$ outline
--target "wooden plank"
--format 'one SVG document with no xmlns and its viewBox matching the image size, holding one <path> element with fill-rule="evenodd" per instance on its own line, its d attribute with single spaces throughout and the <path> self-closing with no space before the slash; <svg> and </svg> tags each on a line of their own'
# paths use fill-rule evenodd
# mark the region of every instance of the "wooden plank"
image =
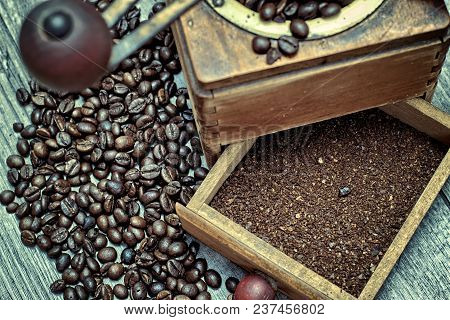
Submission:
<svg viewBox="0 0 450 320">
<path fill-rule="evenodd" d="M 264 55 L 255 55 L 251 48 L 252 34 L 235 27 L 217 15 L 206 3 L 202 3 L 186 13 L 180 20 L 184 39 L 187 45 L 187 53 L 191 58 L 195 75 L 202 87 L 206 89 L 212 89 L 270 76 L 288 71 L 295 70 L 353 56 L 380 51 L 388 47 L 420 39 L 436 37 L 445 33 L 445 29 L 449 23 L 449 17 L 442 0 L 426 0 L 420 1 L 398 0 L 386 0 L 378 10 L 363 22 L 347 31 L 325 39 L 301 42 L 300 54 L 290 58 L 284 57 L 279 61 L 268 67 Z M 434 17 L 431 22 L 430 16 Z"/>
<path fill-rule="evenodd" d="M 423 132 L 439 141 L 443 142 L 445 144 L 450 145 L 450 130 L 448 129 L 450 126 L 450 115 L 434 107 L 428 102 L 422 99 L 413 99 L 382 107 L 380 109 L 392 116 L 413 127 L 419 131 Z"/>
<path fill-rule="evenodd" d="M 432 45 L 424 45 L 398 49 L 388 52 L 323 66 L 298 72 L 290 73 L 244 84 L 231 88 L 214 90 L 214 98 L 208 102 L 215 105 L 216 113 L 204 115 L 207 121 L 217 121 L 217 128 L 205 128 L 205 132 L 213 130 L 220 132 L 217 139 L 223 145 L 295 127 L 320 121 L 385 104 L 422 95 L 427 89 L 427 83 L 434 58 L 442 44 L 438 40 Z M 381 73 L 383 76 L 367 76 Z"/>
<path fill-rule="evenodd" d="M 279 287 L 291 297 L 299 299 L 305 298 L 340 299 L 356 299 L 330 282 L 273 247 L 242 227 L 236 224 L 212 208 L 205 204 L 196 212 L 195 212 L 177 203 L 177 212 L 186 230 L 196 236 L 200 240 L 248 270 L 260 270 L 277 280 Z"/>
<path fill-rule="evenodd" d="M 450 224 L 450 217 L 449 215 L 450 207 L 446 205 L 441 196 L 438 196 L 403 253 L 376 297 L 378 299 L 388 299 L 392 300 L 405 299 L 425 300 L 429 299 L 448 300 L 450 296 L 450 273 L 448 272 L 450 257 L 450 248 L 448 241 L 448 227 Z M 450 188 L 450 180 L 446 185 Z"/>
<path fill-rule="evenodd" d="M 253 138 L 236 144 L 230 145 L 220 157 L 221 160 L 216 162 L 208 175 L 190 201 L 187 207 L 193 210 L 198 210 L 204 203 L 209 204 L 209 203 L 215 195 L 223 183 L 228 177 L 253 145 L 255 141 Z"/>
<path fill-rule="evenodd" d="M 411 211 L 399 232 L 394 239 L 366 285 L 360 295 L 358 299 L 373 299 L 381 287 L 418 227 L 420 223 L 428 211 L 440 190 L 449 177 L 450 171 L 450 150 L 439 166 L 417 202 Z"/>
</svg>

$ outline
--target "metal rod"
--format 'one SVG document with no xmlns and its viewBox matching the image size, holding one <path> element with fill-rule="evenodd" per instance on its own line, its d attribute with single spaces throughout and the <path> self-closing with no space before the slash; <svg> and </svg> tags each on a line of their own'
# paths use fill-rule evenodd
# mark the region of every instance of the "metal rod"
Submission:
<svg viewBox="0 0 450 320">
<path fill-rule="evenodd" d="M 117 0 L 113 2 L 108 6 L 108 7 L 102 14 L 103 17 L 106 23 L 109 28 L 113 27 L 128 10 L 130 8 L 139 0 Z"/>
<path fill-rule="evenodd" d="M 134 31 L 120 40 L 120 42 L 113 47 L 108 66 L 108 70 L 115 70 L 118 64 L 146 43 L 157 34 L 168 26 L 181 15 L 201 0 L 176 0 L 168 5 L 167 7 L 158 13 L 149 20 L 144 22 Z"/>
</svg>

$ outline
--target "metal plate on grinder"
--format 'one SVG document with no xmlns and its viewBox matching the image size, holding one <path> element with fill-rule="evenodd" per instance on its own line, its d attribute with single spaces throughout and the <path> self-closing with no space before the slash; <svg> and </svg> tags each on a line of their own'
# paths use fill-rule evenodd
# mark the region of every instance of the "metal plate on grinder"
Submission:
<svg viewBox="0 0 450 320">
<path fill-rule="evenodd" d="M 371 14 L 382 4 L 384 0 L 355 0 L 342 9 L 338 15 L 327 18 L 318 18 L 306 21 L 310 31 L 306 40 L 314 40 L 334 35 L 350 28 L 361 22 Z M 213 4 L 213 0 L 207 0 L 210 6 L 222 17 L 237 26 L 247 31 L 258 35 L 276 39 L 283 35 L 291 35 L 289 27 L 290 21 L 282 23 L 278 23 L 271 21 L 264 21 L 259 18 L 259 14 L 243 5 L 235 0 L 224 0 L 224 4 L 218 7 Z"/>
</svg>

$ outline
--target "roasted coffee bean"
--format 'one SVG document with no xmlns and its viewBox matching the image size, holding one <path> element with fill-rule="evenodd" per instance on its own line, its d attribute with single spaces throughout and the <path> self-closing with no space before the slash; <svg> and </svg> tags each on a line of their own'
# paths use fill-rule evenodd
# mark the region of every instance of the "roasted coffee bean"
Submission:
<svg viewBox="0 0 450 320">
<path fill-rule="evenodd" d="M 291 21 L 290 26 L 290 30 L 295 37 L 299 39 L 303 39 L 307 37 L 309 32 L 309 28 L 307 24 L 304 20 L 300 19 L 295 19 Z"/>
<path fill-rule="evenodd" d="M 276 6 L 272 3 L 266 3 L 259 9 L 259 13 L 262 20 L 268 21 L 272 20 L 275 16 L 276 12 Z"/>
<path fill-rule="evenodd" d="M 13 124 L 13 128 L 14 132 L 19 133 L 23 130 L 24 126 L 23 123 L 18 122 Z"/>
<path fill-rule="evenodd" d="M 144 283 L 142 282 L 138 282 L 134 284 L 131 290 L 131 296 L 133 300 L 142 300 L 146 299 L 147 295 L 147 289 Z"/>
<path fill-rule="evenodd" d="M 16 98 L 19 103 L 23 106 L 27 105 L 30 102 L 31 96 L 28 91 L 24 88 L 19 88 L 16 92 Z"/>
<path fill-rule="evenodd" d="M 323 17 L 331 17 L 336 15 L 340 12 L 341 8 L 341 7 L 339 4 L 335 3 L 329 3 L 320 8 L 320 12 Z"/>
<path fill-rule="evenodd" d="M 125 191 L 123 183 L 120 181 L 115 181 L 109 180 L 106 184 L 106 188 L 108 192 L 115 196 L 120 196 Z"/>
<path fill-rule="evenodd" d="M 136 254 L 135 250 L 131 248 L 127 248 L 123 250 L 121 254 L 121 260 L 123 264 L 129 265 L 135 262 Z"/>
<path fill-rule="evenodd" d="M 195 268 L 191 269 L 185 273 L 185 277 L 186 281 L 190 283 L 194 283 L 198 281 L 200 279 L 201 275 L 199 270 Z"/>
<path fill-rule="evenodd" d="M 114 262 L 115 261 L 117 257 L 117 253 L 115 249 L 112 247 L 107 247 L 100 249 L 97 255 L 98 260 L 103 263 L 112 262 Z"/>
<path fill-rule="evenodd" d="M 86 259 L 86 264 L 89 269 L 94 273 L 95 273 L 99 272 L 100 268 L 100 266 L 96 259 L 95 259 L 92 257 L 88 256 Z"/>
<path fill-rule="evenodd" d="M 197 295 L 195 299 L 198 300 L 211 300 L 212 298 L 210 293 L 206 291 L 202 291 L 204 292 L 201 292 Z"/>
<path fill-rule="evenodd" d="M 155 179 L 158 177 L 159 177 L 161 169 L 158 165 L 154 164 L 150 164 L 142 167 L 140 171 L 141 175 L 142 178 L 145 179 L 152 180 L 150 179 Z"/>
<path fill-rule="evenodd" d="M 195 268 L 198 270 L 199 270 L 201 276 L 203 276 L 206 272 L 208 268 L 207 261 L 203 258 L 197 258 L 194 263 L 193 268 Z"/>
<path fill-rule="evenodd" d="M 26 164 L 20 170 L 20 175 L 23 180 L 30 180 L 33 176 L 34 172 L 33 167 L 32 165 Z"/>
<path fill-rule="evenodd" d="M 213 288 L 219 288 L 221 285 L 222 280 L 221 277 L 217 271 L 210 269 L 206 271 L 204 275 L 205 283 L 206 281 L 207 285 Z"/>
<path fill-rule="evenodd" d="M 113 292 L 115 296 L 119 299 L 127 299 L 128 297 L 128 291 L 127 287 L 122 284 L 116 284 L 113 289 Z"/>
<path fill-rule="evenodd" d="M 166 288 L 164 284 L 160 282 L 152 282 L 149 287 L 149 291 L 150 295 L 154 296 L 158 295 L 161 291 L 165 290 Z"/>
<path fill-rule="evenodd" d="M 66 286 L 64 282 L 64 280 L 60 279 L 58 280 L 57 280 L 50 285 L 50 290 L 51 292 L 56 294 L 61 293 L 65 290 Z"/>
<path fill-rule="evenodd" d="M 29 155 L 30 150 L 30 146 L 27 140 L 25 139 L 19 138 L 16 145 L 16 148 L 20 155 L 24 157 Z"/>
<path fill-rule="evenodd" d="M 200 292 L 207 291 L 208 288 L 206 282 L 200 279 L 201 280 L 198 280 L 195 284 L 197 287 L 199 291 Z"/>
<path fill-rule="evenodd" d="M 227 289 L 230 293 L 234 293 L 238 284 L 239 284 L 239 280 L 237 278 L 233 277 L 230 277 L 225 281 L 225 285 Z"/>
<path fill-rule="evenodd" d="M 115 146 L 116 150 L 121 151 L 128 151 L 132 149 L 134 145 L 135 142 L 133 138 L 129 136 L 121 136 L 115 139 Z"/>
<path fill-rule="evenodd" d="M 282 36 L 278 39 L 278 45 L 280 52 L 284 54 L 285 55 L 290 56 L 296 54 L 299 48 L 299 41 L 295 37 L 289 36 L 284 36 L 286 35 Z"/>
<path fill-rule="evenodd" d="M 258 54 L 263 54 L 267 53 L 271 46 L 270 40 L 268 38 L 260 36 L 257 36 L 253 38 L 252 43 L 252 47 L 254 52 Z"/>
<path fill-rule="evenodd" d="M 24 245 L 29 246 L 34 246 L 36 242 L 36 236 L 34 232 L 29 230 L 25 230 L 21 232 L 21 240 Z"/>
<path fill-rule="evenodd" d="M 168 254 L 173 257 L 175 257 L 179 256 L 183 254 L 187 251 L 188 247 L 186 243 L 181 241 L 174 241 L 168 248 Z"/>
<path fill-rule="evenodd" d="M 70 266 L 71 259 L 69 254 L 63 253 L 55 260 L 55 264 L 57 271 L 62 273 L 62 272 Z"/>
<path fill-rule="evenodd" d="M 69 233 L 67 229 L 62 227 L 58 227 L 51 235 L 50 238 L 53 243 L 57 244 L 61 244 L 66 241 L 69 235 Z"/>
<path fill-rule="evenodd" d="M 116 244 L 120 244 L 122 241 L 122 233 L 116 228 L 110 228 L 107 232 L 108 238 L 112 243 Z"/>
<path fill-rule="evenodd" d="M 168 139 L 174 141 L 178 139 L 180 135 L 180 131 L 177 125 L 173 123 L 169 123 L 165 128 L 165 133 Z"/>
<path fill-rule="evenodd" d="M 11 155 L 7 158 L 6 162 L 7 166 L 11 168 L 13 168 L 20 169 L 25 163 L 25 161 L 22 156 L 18 155 Z"/>
<path fill-rule="evenodd" d="M 69 197 L 65 197 L 61 202 L 61 209 L 64 215 L 70 218 L 73 218 L 78 214 L 79 210 L 78 206 L 76 202 L 76 201 Z"/>
<path fill-rule="evenodd" d="M 86 255 L 83 253 L 76 253 L 71 260 L 71 267 L 75 270 L 79 272 L 80 272 L 83 270 L 86 265 Z"/>
<path fill-rule="evenodd" d="M 279 49 L 277 48 L 270 48 L 267 53 L 266 58 L 266 63 L 270 65 L 274 63 L 279 59 L 281 58 L 281 53 Z"/>
<path fill-rule="evenodd" d="M 66 284 L 75 284 L 77 283 L 79 279 L 79 275 L 77 271 L 71 268 L 67 268 L 64 272 L 63 271 L 62 278 Z"/>
<path fill-rule="evenodd" d="M 298 9 L 298 16 L 302 19 L 306 20 L 315 18 L 318 14 L 319 6 L 317 1 L 311 0 L 312 1 L 308 1 L 305 3 L 300 5 Z"/>
<path fill-rule="evenodd" d="M 108 270 L 108 277 L 113 280 L 117 280 L 123 275 L 124 271 L 124 269 L 123 264 L 119 263 L 115 263 L 111 265 Z"/>
<path fill-rule="evenodd" d="M 5 190 L 0 193 L 0 201 L 2 205 L 6 206 L 13 202 L 15 198 L 15 193 L 10 190 Z"/>
<path fill-rule="evenodd" d="M 167 269 L 170 275 L 176 278 L 183 277 L 185 273 L 184 267 L 182 263 L 176 260 L 169 260 L 167 263 Z"/>
<path fill-rule="evenodd" d="M 196 297 L 199 292 L 198 289 L 196 285 L 191 283 L 187 283 L 189 284 L 185 284 L 181 289 L 180 293 L 187 296 L 192 299 Z"/>
</svg>

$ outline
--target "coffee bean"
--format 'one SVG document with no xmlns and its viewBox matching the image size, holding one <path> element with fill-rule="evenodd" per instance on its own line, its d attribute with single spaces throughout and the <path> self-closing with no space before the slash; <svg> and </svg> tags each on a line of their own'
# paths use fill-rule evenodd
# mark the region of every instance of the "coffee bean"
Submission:
<svg viewBox="0 0 450 320">
<path fill-rule="evenodd" d="M 25 164 L 20 170 L 20 175 L 23 180 L 29 180 L 33 177 L 34 173 L 33 166 L 28 164 Z"/>
<path fill-rule="evenodd" d="M 11 155 L 7 157 L 6 164 L 9 166 L 7 167 L 19 169 L 25 164 L 25 162 L 22 156 L 18 155 Z"/>
<path fill-rule="evenodd" d="M 122 276 L 124 272 L 124 268 L 122 264 L 120 263 L 115 263 L 111 265 L 108 270 L 108 277 L 113 280 L 117 280 Z"/>
<path fill-rule="evenodd" d="M 23 130 L 24 126 L 23 123 L 17 122 L 19 123 L 15 123 L 14 122 L 13 127 L 14 132 L 19 133 Z"/>
<path fill-rule="evenodd" d="M 175 257 L 179 256 L 183 254 L 187 251 L 188 248 L 186 243 L 181 241 L 175 241 L 177 242 L 173 242 L 168 248 L 168 254 L 171 256 Z"/>
<path fill-rule="evenodd" d="M 317 15 L 319 8 L 318 3 L 317 1 L 311 0 L 312 1 L 308 1 L 305 3 L 300 5 L 298 9 L 298 14 L 299 18 L 306 20 L 315 18 Z"/>
<path fill-rule="evenodd" d="M 199 270 L 195 268 L 193 268 L 185 273 L 185 278 L 187 282 L 191 283 L 195 283 L 200 279 L 201 275 Z"/>
<path fill-rule="evenodd" d="M 167 230 L 167 226 L 165 222 L 161 220 L 156 220 L 158 221 L 153 222 L 152 227 L 152 231 L 154 235 L 161 237 L 165 235 Z"/>
<path fill-rule="evenodd" d="M 254 52 L 258 54 L 263 54 L 267 53 L 271 46 L 270 40 L 268 38 L 260 36 L 257 36 L 253 38 L 252 43 L 252 47 Z"/>
<path fill-rule="evenodd" d="M 21 232 L 21 239 L 23 244 L 27 246 L 34 246 L 36 242 L 36 236 L 34 232 L 29 230 L 25 230 Z"/>
<path fill-rule="evenodd" d="M 61 244 L 66 241 L 69 235 L 69 233 L 67 229 L 62 227 L 58 227 L 51 235 L 50 238 L 53 243 L 57 244 Z"/>
<path fill-rule="evenodd" d="M 115 261 L 117 257 L 117 253 L 115 249 L 112 247 L 105 247 L 100 250 L 97 255 L 98 260 L 103 263 L 112 262 L 114 262 Z"/>
<path fill-rule="evenodd" d="M 115 139 L 115 146 L 116 150 L 121 151 L 128 151 L 133 148 L 135 142 L 133 138 L 129 136 L 121 136 Z"/>
<path fill-rule="evenodd" d="M 270 65 L 274 63 L 279 59 L 281 58 L 281 52 L 277 49 L 279 48 L 270 48 L 267 53 L 266 58 L 266 63 Z"/>
<path fill-rule="evenodd" d="M 83 270 L 86 265 L 86 255 L 83 253 L 76 253 L 71 260 L 71 267 L 75 270 L 79 272 L 80 272 Z"/>
<path fill-rule="evenodd" d="M 280 52 L 284 54 L 285 55 L 290 56 L 296 54 L 299 48 L 299 40 L 291 36 L 281 36 L 278 40 L 278 45 Z"/>
<path fill-rule="evenodd" d="M 180 131 L 177 125 L 173 123 L 169 123 L 165 128 L 165 133 L 168 139 L 174 141 L 178 139 L 180 135 Z"/>
<path fill-rule="evenodd" d="M 234 293 L 238 284 L 239 284 L 239 280 L 237 278 L 233 277 L 230 277 L 225 281 L 225 285 L 227 289 L 230 293 Z"/>
<path fill-rule="evenodd" d="M 27 105 L 30 102 L 31 96 L 28 91 L 24 88 L 19 88 L 16 92 L 16 98 L 19 103 L 23 106 Z"/>
<path fill-rule="evenodd" d="M 136 257 L 136 253 L 134 249 L 130 248 L 127 248 L 123 250 L 121 254 L 121 260 L 123 264 L 129 265 L 133 263 L 134 263 Z"/>
<path fill-rule="evenodd" d="M 122 284 L 116 284 L 113 289 L 113 292 L 115 296 L 119 299 L 127 299 L 128 297 L 128 291 L 127 287 Z"/>
<path fill-rule="evenodd" d="M 15 198 L 15 193 L 10 190 L 5 190 L 0 193 L 0 201 L 2 205 L 6 206 L 13 202 Z"/>
<path fill-rule="evenodd" d="M 176 278 L 183 277 L 185 273 L 185 271 L 184 267 L 182 263 L 176 260 L 169 260 L 167 263 L 167 269 L 170 275 Z"/>
<path fill-rule="evenodd" d="M 142 300 L 146 299 L 147 295 L 147 289 L 144 283 L 142 282 L 138 282 L 134 284 L 131 291 L 131 295 L 133 300 Z"/>
<path fill-rule="evenodd" d="M 198 289 L 195 284 L 188 283 L 183 286 L 181 290 L 181 294 L 185 295 L 190 298 L 195 298 L 199 292 Z"/>
<path fill-rule="evenodd" d="M 266 3 L 259 9 L 259 13 L 262 20 L 269 21 L 273 19 L 276 13 L 276 6 L 272 3 Z"/>
<path fill-rule="evenodd" d="M 106 188 L 108 192 L 115 196 L 119 196 L 125 191 L 123 183 L 119 181 L 115 181 L 109 180 L 106 184 Z"/>
<path fill-rule="evenodd" d="M 159 282 L 152 282 L 149 287 L 149 291 L 150 295 L 154 296 L 158 295 L 161 291 L 165 290 L 165 285 L 163 283 Z"/>
<path fill-rule="evenodd" d="M 24 157 L 29 155 L 30 150 L 30 146 L 27 140 L 20 138 L 19 138 L 16 145 L 16 148 L 20 155 Z"/>
<path fill-rule="evenodd" d="M 77 271 L 71 268 L 67 268 L 64 272 L 63 271 L 62 278 L 66 284 L 75 284 L 77 283 L 79 279 L 79 275 Z"/>
<path fill-rule="evenodd" d="M 57 293 L 55 294 L 61 293 L 65 290 L 66 286 L 64 282 L 64 280 L 60 279 L 55 281 L 50 285 L 50 291 L 53 293 Z"/>
<path fill-rule="evenodd" d="M 196 300 L 211 300 L 212 298 L 210 293 L 206 291 L 202 291 L 204 292 L 200 292 L 196 297 Z"/>
<path fill-rule="evenodd" d="M 307 37 L 309 32 L 309 28 L 305 21 L 301 19 L 295 19 L 291 21 L 290 26 L 290 30 L 295 37 L 299 39 L 303 39 Z"/>
<path fill-rule="evenodd" d="M 71 259 L 69 254 L 63 253 L 65 254 L 62 254 L 56 259 L 55 264 L 57 271 L 62 273 L 62 272 L 70 266 Z"/>
<path fill-rule="evenodd" d="M 341 7 L 339 4 L 335 3 L 329 3 L 320 8 L 320 12 L 323 17 L 331 17 L 336 15 L 340 12 L 341 8 Z"/>
<path fill-rule="evenodd" d="M 78 296 L 75 289 L 71 287 L 66 287 L 64 290 L 63 296 L 64 300 L 79 300 Z"/>
<path fill-rule="evenodd" d="M 222 280 L 221 277 L 217 271 L 210 269 L 206 271 L 206 272 L 204 275 L 205 283 L 206 281 L 207 285 L 213 288 L 219 288 L 221 285 Z"/>
<path fill-rule="evenodd" d="M 77 205 L 76 201 L 71 198 L 67 197 L 61 201 L 61 209 L 64 215 L 70 218 L 72 218 L 76 216 L 79 211 L 78 205 Z"/>
</svg>

